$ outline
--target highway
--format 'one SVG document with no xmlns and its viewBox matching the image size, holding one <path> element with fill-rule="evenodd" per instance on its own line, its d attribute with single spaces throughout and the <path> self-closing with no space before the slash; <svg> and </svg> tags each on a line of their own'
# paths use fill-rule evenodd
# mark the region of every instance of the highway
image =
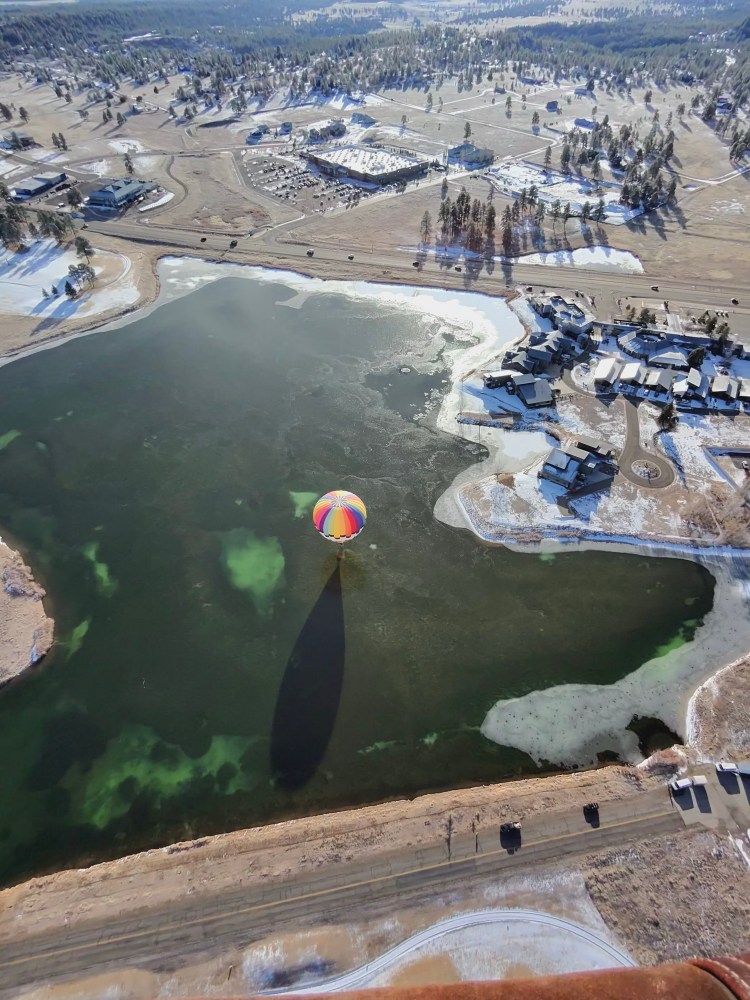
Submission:
<svg viewBox="0 0 750 1000">
<path fill-rule="evenodd" d="M 750 314 L 750 275 L 727 289 L 712 279 L 689 277 L 663 277 L 656 274 L 635 274 L 527 264 L 491 264 L 492 272 L 488 272 L 483 261 L 462 266 L 461 273 L 430 257 L 422 260 L 418 269 L 411 266 L 415 256 L 409 252 L 379 249 L 363 252 L 356 249 L 317 246 L 312 233 L 309 242 L 301 237 L 307 225 L 320 221 L 319 216 L 302 222 L 298 220 L 249 236 L 238 233 L 218 233 L 198 227 L 192 228 L 124 219 L 88 223 L 90 231 L 123 240 L 172 248 L 200 255 L 207 253 L 238 262 L 285 268 L 330 277 L 331 264 L 335 265 L 337 278 L 417 284 L 493 293 L 518 285 L 550 286 L 570 288 L 583 287 L 590 298 L 614 310 L 617 299 L 628 297 L 652 302 L 665 299 L 676 306 L 728 309 L 736 313 Z M 230 239 L 238 239 L 237 249 L 229 250 Z M 739 298 L 739 307 L 731 306 L 731 297 Z M 350 251 L 356 256 L 353 263 L 346 260 Z M 315 251 L 312 259 L 306 255 L 311 246 Z M 652 291 L 652 284 L 660 287 L 658 292 Z"/>
<path fill-rule="evenodd" d="M 333 865 L 283 881 L 264 882 L 256 879 L 218 895 L 184 896 L 168 906 L 112 916 L 106 924 L 77 922 L 40 935 L 18 935 L 0 945 L 0 999 L 9 1000 L 22 988 L 56 983 L 117 968 L 135 967 L 164 972 L 248 944 L 281 928 L 288 932 L 298 927 L 383 913 L 428 899 L 433 892 L 467 888 L 513 872 L 650 837 L 677 832 L 686 828 L 680 814 L 673 806 L 665 787 L 624 800 L 601 804 L 601 826 L 595 828 L 586 824 L 579 804 L 565 812 L 537 814 L 524 823 L 521 844 L 501 845 L 497 828 L 452 838 L 449 854 L 445 840 L 421 849 L 405 848 L 376 858 Z"/>
</svg>

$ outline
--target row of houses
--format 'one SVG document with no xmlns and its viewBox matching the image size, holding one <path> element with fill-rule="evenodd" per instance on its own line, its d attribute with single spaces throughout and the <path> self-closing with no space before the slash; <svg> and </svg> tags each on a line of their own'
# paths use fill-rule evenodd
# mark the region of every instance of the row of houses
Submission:
<svg viewBox="0 0 750 1000">
<path fill-rule="evenodd" d="M 696 368 L 689 368 L 685 371 L 669 367 L 647 366 L 638 361 L 623 363 L 614 358 L 605 358 L 600 360 L 594 372 L 594 386 L 612 391 L 619 387 L 620 391 L 638 393 L 645 391 L 664 398 L 671 395 L 677 405 L 707 404 L 711 398 L 727 402 L 750 403 L 750 379 L 739 379 L 726 375 L 718 374 L 710 377 Z"/>
</svg>

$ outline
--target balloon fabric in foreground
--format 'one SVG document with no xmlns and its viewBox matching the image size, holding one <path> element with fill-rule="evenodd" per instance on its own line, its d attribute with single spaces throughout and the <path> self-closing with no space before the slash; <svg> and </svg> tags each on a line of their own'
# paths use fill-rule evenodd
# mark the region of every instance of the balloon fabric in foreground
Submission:
<svg viewBox="0 0 750 1000">
<path fill-rule="evenodd" d="M 313 522 L 319 533 L 329 540 L 340 544 L 351 540 L 361 532 L 365 525 L 367 514 L 365 504 L 357 495 L 345 490 L 334 490 L 321 497 L 316 503 L 313 510 Z"/>
</svg>

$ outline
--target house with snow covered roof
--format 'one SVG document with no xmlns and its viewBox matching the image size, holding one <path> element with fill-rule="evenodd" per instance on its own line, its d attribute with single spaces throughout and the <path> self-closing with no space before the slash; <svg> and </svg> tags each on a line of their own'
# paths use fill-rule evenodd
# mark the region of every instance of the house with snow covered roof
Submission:
<svg viewBox="0 0 750 1000">
<path fill-rule="evenodd" d="M 697 368 L 690 368 L 686 374 L 676 379 L 672 386 L 672 392 L 676 401 L 688 401 L 695 400 L 704 402 L 709 392 L 709 378 Z"/>
</svg>

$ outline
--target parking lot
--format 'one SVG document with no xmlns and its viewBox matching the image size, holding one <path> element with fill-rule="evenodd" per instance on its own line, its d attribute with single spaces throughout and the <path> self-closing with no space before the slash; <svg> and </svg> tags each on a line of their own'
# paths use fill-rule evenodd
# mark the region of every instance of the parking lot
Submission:
<svg viewBox="0 0 750 1000">
<path fill-rule="evenodd" d="M 398 188 L 395 184 L 379 186 L 341 178 L 330 178 L 325 176 L 301 157 L 293 157 L 286 155 L 254 155 L 246 152 L 242 157 L 242 169 L 250 186 L 275 199 L 297 208 L 306 215 L 325 212 L 335 208 L 353 207 L 361 201 L 379 194 L 393 192 Z"/>
</svg>

